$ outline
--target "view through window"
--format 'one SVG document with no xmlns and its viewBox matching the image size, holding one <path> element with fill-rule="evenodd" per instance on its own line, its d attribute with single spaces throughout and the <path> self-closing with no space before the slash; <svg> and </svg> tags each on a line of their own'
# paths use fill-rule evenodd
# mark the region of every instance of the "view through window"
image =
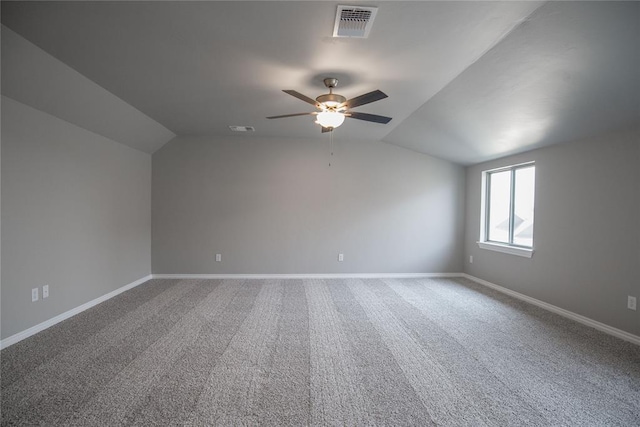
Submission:
<svg viewBox="0 0 640 427">
<path fill-rule="evenodd" d="M 533 248 L 534 207 L 535 185 L 535 164 L 530 163 L 522 165 L 514 166 L 486 172 L 485 230 L 484 241 L 492 242 L 527 248 Z"/>
</svg>

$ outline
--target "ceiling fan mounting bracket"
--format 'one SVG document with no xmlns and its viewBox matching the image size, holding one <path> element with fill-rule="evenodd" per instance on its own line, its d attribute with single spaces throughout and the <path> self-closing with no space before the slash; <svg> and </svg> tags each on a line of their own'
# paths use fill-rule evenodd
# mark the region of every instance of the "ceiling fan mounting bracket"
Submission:
<svg viewBox="0 0 640 427">
<path fill-rule="evenodd" d="M 331 90 L 331 89 L 335 88 L 338 84 L 338 79 L 336 78 L 325 78 L 323 81 L 325 86 Z"/>
</svg>

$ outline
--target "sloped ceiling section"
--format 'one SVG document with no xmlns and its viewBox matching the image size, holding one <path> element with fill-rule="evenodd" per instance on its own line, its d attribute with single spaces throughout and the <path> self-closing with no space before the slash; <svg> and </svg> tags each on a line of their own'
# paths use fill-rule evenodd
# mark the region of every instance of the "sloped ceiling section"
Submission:
<svg viewBox="0 0 640 427">
<path fill-rule="evenodd" d="M 640 116 L 640 2 L 552 2 L 538 9 L 527 20 L 416 111 L 383 139 L 388 142 L 463 164 L 473 164 L 555 143 L 579 139 L 587 136 L 638 123 Z"/>
<path fill-rule="evenodd" d="M 369 2 L 365 5 L 380 7 L 369 39 L 331 38 L 337 5 L 345 2 L 270 2 L 2 2 L 2 23 L 97 85 L 177 135 L 224 136 L 230 134 L 229 125 L 255 126 L 255 136 L 328 139 L 309 116 L 267 121 L 266 116 L 310 111 L 314 108 L 282 92 L 291 88 L 313 98 L 325 92 L 323 77 L 339 77 L 338 93 L 350 98 L 379 88 L 390 97 L 357 110 L 394 117 L 388 125 L 349 120 L 333 133 L 334 139 L 380 140 L 462 164 L 470 164 L 620 126 L 638 119 L 639 29 L 639 2 Z"/>
<path fill-rule="evenodd" d="M 175 136 L 175 134 L 111 93 L 104 89 L 4 26 L 2 26 L 2 94 L 13 99 L 103 136 L 144 152 L 151 154 Z"/>
</svg>

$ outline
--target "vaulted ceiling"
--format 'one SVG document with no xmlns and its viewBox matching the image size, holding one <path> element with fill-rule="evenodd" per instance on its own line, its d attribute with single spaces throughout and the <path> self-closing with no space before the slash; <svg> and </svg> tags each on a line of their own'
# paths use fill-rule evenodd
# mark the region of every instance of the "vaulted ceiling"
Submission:
<svg viewBox="0 0 640 427">
<path fill-rule="evenodd" d="M 24 73 L 11 65 L 25 59 L 4 45 L 14 32 L 98 86 L 55 98 L 55 113 L 97 132 L 125 119 L 111 116 L 107 108 L 96 108 L 94 116 L 76 111 L 89 90 L 100 90 L 119 99 L 146 121 L 135 128 L 149 140 L 141 149 L 152 152 L 174 135 L 230 135 L 229 125 L 253 125 L 257 131 L 247 136 L 327 138 L 309 116 L 267 121 L 266 116 L 311 111 L 311 106 L 283 93 L 281 89 L 293 89 L 314 98 L 324 92 L 323 77 L 339 77 L 337 92 L 349 98 L 379 88 L 390 97 L 356 110 L 394 117 L 388 125 L 349 120 L 334 132 L 334 138 L 379 140 L 462 164 L 471 164 L 636 123 L 640 117 L 640 11 L 639 2 L 369 2 L 361 4 L 380 8 L 368 39 L 332 38 L 337 4 L 357 5 L 361 2 L 260 1 L 256 2 L 35 2 L 2 2 L 2 24 L 12 32 L 3 31 L 2 94 L 47 110 L 42 87 L 26 84 Z M 114 113 L 123 116 L 122 109 L 113 107 Z"/>
</svg>

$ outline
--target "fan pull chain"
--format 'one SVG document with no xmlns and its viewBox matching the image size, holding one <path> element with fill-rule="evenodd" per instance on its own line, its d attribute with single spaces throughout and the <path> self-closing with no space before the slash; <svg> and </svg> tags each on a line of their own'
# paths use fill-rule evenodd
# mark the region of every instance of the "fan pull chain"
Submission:
<svg viewBox="0 0 640 427">
<path fill-rule="evenodd" d="M 333 156 L 333 129 L 330 133 L 330 151 L 329 168 L 331 165 L 331 160 Z"/>
</svg>

